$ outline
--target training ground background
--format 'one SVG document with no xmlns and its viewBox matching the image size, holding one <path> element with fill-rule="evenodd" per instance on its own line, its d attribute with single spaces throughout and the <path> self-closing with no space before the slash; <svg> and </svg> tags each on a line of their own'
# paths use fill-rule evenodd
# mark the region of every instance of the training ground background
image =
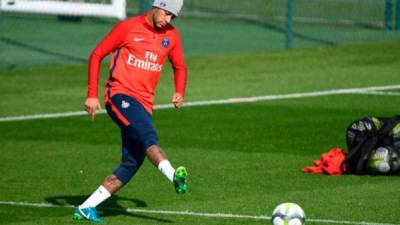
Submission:
<svg viewBox="0 0 400 225">
<path fill-rule="evenodd" d="M 101 206 L 100 211 L 109 224 L 231 224 L 267 224 L 273 208 L 280 203 L 289 201 L 300 204 L 306 212 L 309 224 L 399 224 L 400 181 L 398 176 L 356 176 L 350 175 L 335 177 L 302 173 L 301 169 L 309 165 L 323 153 L 334 147 L 345 148 L 345 129 L 351 121 L 367 116 L 391 116 L 399 114 L 400 76 L 400 41 L 395 38 L 388 40 L 276 51 L 216 52 L 215 47 L 204 44 L 203 52 L 209 48 L 217 54 L 188 54 L 187 63 L 189 74 L 186 101 L 191 102 L 274 95 L 261 101 L 251 98 L 236 104 L 204 104 L 200 106 L 187 106 L 178 110 L 170 108 L 154 110 L 154 124 L 159 134 L 160 142 L 174 165 L 185 165 L 189 170 L 188 193 L 182 196 L 176 195 L 171 184 L 147 161 L 129 184 Z M 70 63 L 59 65 L 21 66 L 10 62 L 13 55 L 2 63 L 9 65 L 0 70 L 0 118 L 0 224 L 83 224 L 72 220 L 73 206 L 82 202 L 118 164 L 120 157 L 119 130 L 106 114 L 99 114 L 94 122 L 83 116 L 29 119 L 31 115 L 45 116 L 49 114 L 82 111 L 86 90 L 86 65 L 82 63 Z M 173 91 L 173 81 L 170 68 L 166 65 L 157 92 L 156 105 L 169 104 Z M 108 65 L 104 63 L 100 80 L 103 87 Z M 15 120 L 19 115 L 29 117 L 22 120 Z M 15 44 L 9 48 L 18 48 Z"/>
</svg>

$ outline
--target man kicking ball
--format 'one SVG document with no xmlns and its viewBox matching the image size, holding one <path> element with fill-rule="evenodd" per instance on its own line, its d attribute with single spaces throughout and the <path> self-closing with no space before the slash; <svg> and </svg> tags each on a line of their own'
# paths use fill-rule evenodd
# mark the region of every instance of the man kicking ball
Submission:
<svg viewBox="0 0 400 225">
<path fill-rule="evenodd" d="M 176 193 L 181 194 L 186 193 L 187 187 L 186 183 L 188 174 L 184 166 L 178 167 L 175 171 L 163 150 L 159 147 L 157 134 L 152 123 L 152 117 L 154 94 L 162 69 L 167 57 L 171 63 L 174 71 L 175 91 L 172 98 L 173 105 L 177 108 L 183 105 L 187 76 L 187 72 L 179 33 L 170 23 L 179 13 L 183 5 L 183 0 L 154 0 L 152 9 L 142 15 L 125 20 L 117 24 L 112 30 L 97 46 L 93 51 L 89 59 L 88 84 L 88 92 L 84 107 L 93 121 L 95 117 L 96 110 L 102 110 L 98 96 L 98 80 L 101 60 L 112 52 L 109 75 L 105 90 L 105 106 L 110 117 L 120 127 L 122 143 L 122 158 L 119 167 L 111 174 L 107 176 L 95 192 L 85 201 L 75 209 L 74 219 L 81 220 L 85 219 L 96 222 L 103 222 L 96 211 L 96 207 L 127 184 L 143 163 L 145 156 L 163 173 L 174 186 Z"/>
</svg>

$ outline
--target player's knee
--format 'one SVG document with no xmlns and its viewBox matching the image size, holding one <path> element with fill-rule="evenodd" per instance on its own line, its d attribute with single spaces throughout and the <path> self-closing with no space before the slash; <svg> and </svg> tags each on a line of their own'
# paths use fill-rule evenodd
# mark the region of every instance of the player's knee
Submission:
<svg viewBox="0 0 400 225">
<path fill-rule="evenodd" d="M 114 175 L 123 183 L 125 184 L 129 182 L 135 173 L 136 173 L 137 169 L 133 167 L 129 167 L 121 166 L 114 171 Z"/>
<path fill-rule="evenodd" d="M 152 147 L 156 146 L 157 148 L 158 144 L 158 139 L 157 135 L 153 129 L 149 129 L 151 130 L 143 131 L 140 135 L 140 141 L 142 144 L 145 150 L 147 150 Z"/>
<path fill-rule="evenodd" d="M 143 160 L 140 162 L 134 162 L 136 163 L 128 162 L 122 162 L 120 166 L 114 171 L 114 175 L 125 184 L 128 183 L 135 174 L 140 167 L 143 161 Z"/>
</svg>

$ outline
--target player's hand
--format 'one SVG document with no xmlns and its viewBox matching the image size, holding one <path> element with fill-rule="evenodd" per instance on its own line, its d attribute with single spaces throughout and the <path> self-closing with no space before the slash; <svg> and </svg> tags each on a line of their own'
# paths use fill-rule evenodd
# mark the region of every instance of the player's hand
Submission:
<svg viewBox="0 0 400 225">
<path fill-rule="evenodd" d="M 85 106 L 85 111 L 88 112 L 89 116 L 92 121 L 95 119 L 96 111 L 97 110 L 101 110 L 101 106 L 98 98 L 87 98 L 84 104 Z"/>
<path fill-rule="evenodd" d="M 180 108 L 183 104 L 184 99 L 182 95 L 183 94 L 177 93 L 175 93 L 172 98 L 172 102 L 175 108 Z"/>
</svg>

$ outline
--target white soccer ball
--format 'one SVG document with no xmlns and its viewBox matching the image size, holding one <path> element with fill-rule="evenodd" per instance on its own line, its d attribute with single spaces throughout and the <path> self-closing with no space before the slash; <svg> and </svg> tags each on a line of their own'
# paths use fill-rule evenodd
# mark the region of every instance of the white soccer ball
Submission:
<svg viewBox="0 0 400 225">
<path fill-rule="evenodd" d="M 273 225 L 302 225 L 305 223 L 305 219 L 306 217 L 304 212 L 302 208 L 298 205 L 294 203 L 282 203 L 277 206 L 273 211 L 271 220 Z"/>
<path fill-rule="evenodd" d="M 380 147 L 375 150 L 373 150 L 368 162 L 369 167 L 374 171 L 378 172 L 379 173 L 384 174 L 389 172 L 391 168 L 390 165 L 390 161 L 391 155 L 390 157 L 389 149 L 386 147 Z"/>
</svg>

